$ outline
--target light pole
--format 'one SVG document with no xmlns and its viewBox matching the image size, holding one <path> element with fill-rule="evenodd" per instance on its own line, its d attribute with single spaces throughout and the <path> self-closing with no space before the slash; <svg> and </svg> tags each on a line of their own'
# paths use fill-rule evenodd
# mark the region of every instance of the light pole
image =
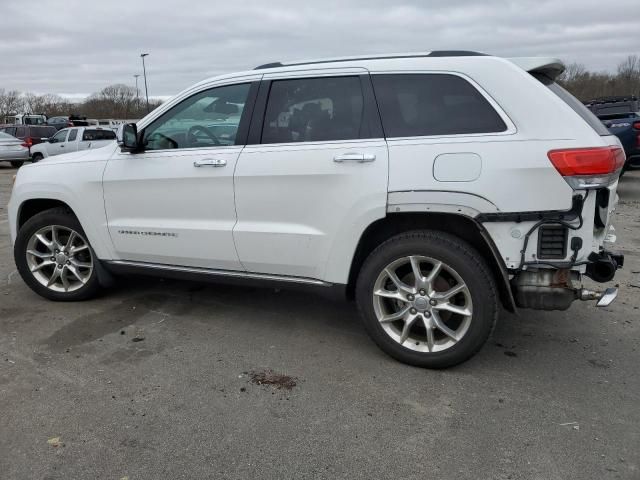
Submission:
<svg viewBox="0 0 640 480">
<path fill-rule="evenodd" d="M 144 57 L 148 56 L 150 54 L 146 53 L 143 53 L 140 55 L 142 59 L 143 71 L 145 87 L 146 104 L 147 108 L 147 112 L 148 114 L 150 110 L 149 105 L 148 92 L 147 81 L 145 63 Z"/>
<path fill-rule="evenodd" d="M 138 108 L 139 104 L 139 97 L 138 80 L 139 74 L 134 74 L 136 75 L 132 75 L 135 77 L 136 99 L 136 108 Z"/>
</svg>

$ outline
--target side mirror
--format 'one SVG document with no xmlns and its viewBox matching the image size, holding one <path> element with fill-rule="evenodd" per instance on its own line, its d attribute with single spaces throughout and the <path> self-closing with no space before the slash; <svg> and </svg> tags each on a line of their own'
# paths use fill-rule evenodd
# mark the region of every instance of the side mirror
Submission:
<svg viewBox="0 0 640 480">
<path fill-rule="evenodd" d="M 55 143 L 56 139 L 55 141 L 55 138 L 51 137 L 47 139 L 47 142 L 50 143 Z"/>
<path fill-rule="evenodd" d="M 123 152 L 134 152 L 139 150 L 137 128 L 136 124 L 132 123 L 122 124 L 119 128 L 116 136 L 118 144 Z"/>
</svg>

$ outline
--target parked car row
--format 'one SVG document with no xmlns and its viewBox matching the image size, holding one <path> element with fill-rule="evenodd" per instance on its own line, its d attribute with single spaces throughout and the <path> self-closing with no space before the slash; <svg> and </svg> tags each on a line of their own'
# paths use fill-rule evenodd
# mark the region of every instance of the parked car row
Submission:
<svg viewBox="0 0 640 480">
<path fill-rule="evenodd" d="M 116 133 L 111 130 L 99 128 L 80 127 L 63 129 L 59 131 L 47 141 L 34 146 L 31 150 L 31 159 L 34 163 L 48 157 L 66 153 L 95 148 L 99 148 L 108 144 L 116 139 Z"/>
<path fill-rule="evenodd" d="M 0 160 L 8 161 L 16 168 L 20 166 L 31 157 L 30 151 L 31 147 L 47 140 L 55 134 L 57 130 L 53 127 L 44 125 L 10 125 L 0 127 L 0 131 L 6 141 L 0 148 L 3 151 L 0 154 Z M 19 151 L 14 147 L 15 141 L 19 142 L 22 147 Z M 14 140 L 6 139 L 8 137 Z"/>
<path fill-rule="evenodd" d="M 599 118 L 611 133 L 619 138 L 626 155 L 626 161 L 623 169 L 622 174 L 629 169 L 636 168 L 640 168 L 640 100 L 634 96 L 613 96 L 609 97 L 603 97 L 586 102 L 586 106 Z"/>
<path fill-rule="evenodd" d="M 65 153 L 102 147 L 116 139 L 116 133 L 112 130 L 99 127 L 83 127 L 65 128 L 56 132 L 55 127 L 38 125 L 16 125 L 0 127 L 0 161 L 9 161 L 13 167 L 19 168 L 26 160 L 36 162 L 48 157 Z"/>
</svg>

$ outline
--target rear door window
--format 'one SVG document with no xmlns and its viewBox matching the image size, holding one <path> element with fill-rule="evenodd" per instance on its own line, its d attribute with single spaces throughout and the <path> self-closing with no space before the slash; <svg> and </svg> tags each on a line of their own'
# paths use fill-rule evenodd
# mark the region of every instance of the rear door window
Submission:
<svg viewBox="0 0 640 480">
<path fill-rule="evenodd" d="M 77 129 L 71 129 L 68 137 L 67 141 L 71 142 L 76 140 L 78 131 Z"/>
<path fill-rule="evenodd" d="M 531 74 L 537 79 L 546 86 L 565 103 L 570 107 L 601 136 L 605 136 L 610 135 L 610 133 L 601 121 L 581 102 L 566 90 L 544 74 Z"/>
<path fill-rule="evenodd" d="M 507 130 L 506 124 L 484 96 L 466 80 L 458 76 L 449 74 L 373 74 L 372 79 L 382 118 L 383 127 L 387 138 L 422 136 L 497 133 Z"/>
<path fill-rule="evenodd" d="M 27 128 L 25 127 L 17 127 L 16 130 L 15 136 L 19 138 L 26 138 L 27 134 Z"/>
<path fill-rule="evenodd" d="M 270 90 L 263 127 L 261 143 L 265 144 L 360 139 L 363 126 L 364 100 L 359 76 L 350 77 L 332 77 L 280 80 L 273 81 Z"/>
</svg>

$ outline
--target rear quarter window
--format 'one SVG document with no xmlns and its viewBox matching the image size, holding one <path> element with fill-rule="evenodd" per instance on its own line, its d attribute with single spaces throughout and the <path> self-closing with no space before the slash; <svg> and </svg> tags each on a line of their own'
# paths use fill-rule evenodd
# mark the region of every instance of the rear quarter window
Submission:
<svg viewBox="0 0 640 480">
<path fill-rule="evenodd" d="M 581 102 L 566 90 L 544 74 L 533 74 L 533 76 L 546 86 L 565 103 L 570 107 L 588 124 L 601 136 L 608 136 L 610 133 L 601 121 Z"/>
<path fill-rule="evenodd" d="M 110 130 L 85 130 L 83 134 L 82 140 L 85 141 L 110 140 L 116 139 L 116 133 Z"/>
<path fill-rule="evenodd" d="M 396 137 L 496 133 L 507 131 L 507 127 L 501 117 L 479 91 L 466 80 L 456 75 L 446 74 L 374 74 L 372 78 L 376 97 L 379 105 L 385 136 L 389 138 Z"/>
</svg>

